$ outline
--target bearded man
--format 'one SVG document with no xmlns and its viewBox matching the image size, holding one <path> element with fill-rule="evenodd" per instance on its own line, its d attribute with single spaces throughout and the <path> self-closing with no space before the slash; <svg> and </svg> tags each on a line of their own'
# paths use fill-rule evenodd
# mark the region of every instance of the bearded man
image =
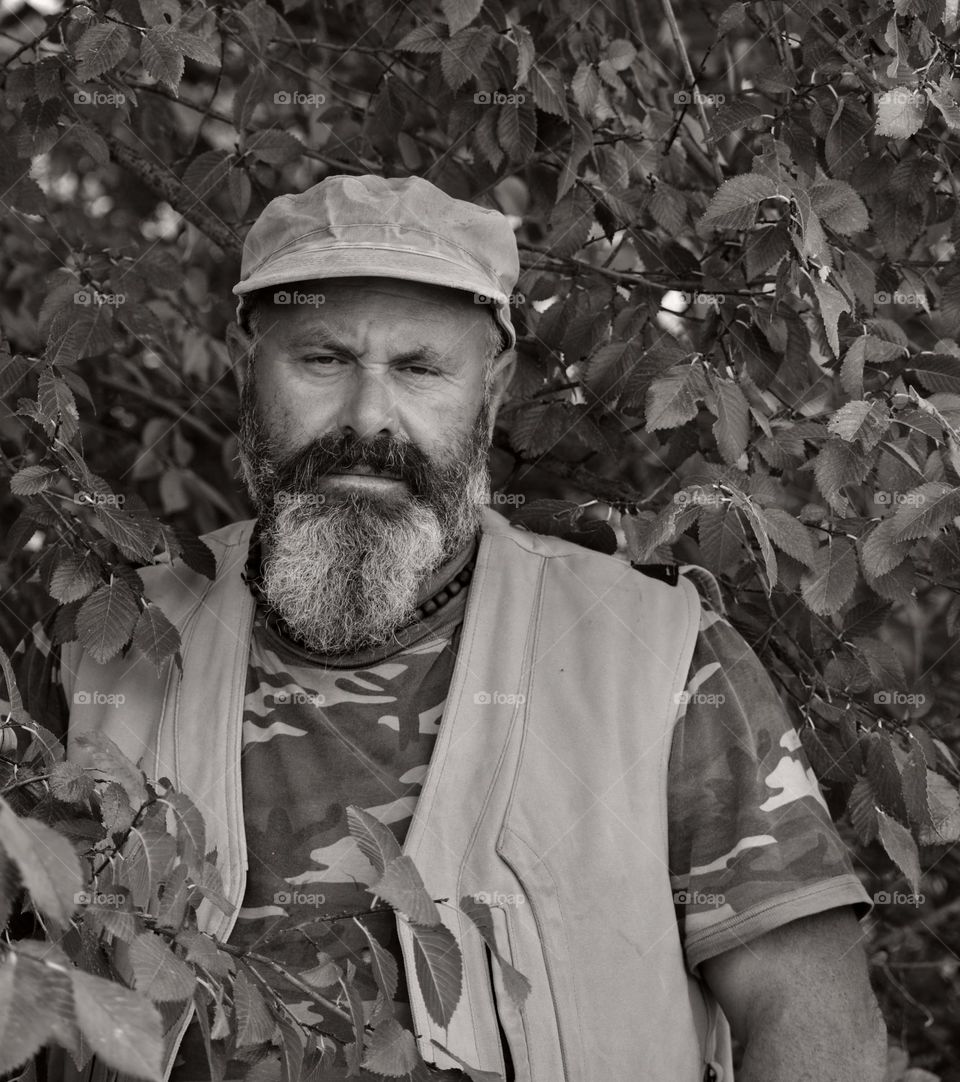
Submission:
<svg viewBox="0 0 960 1082">
<path fill-rule="evenodd" d="M 70 643 L 49 677 L 65 691 L 71 733 L 97 727 L 155 776 L 167 776 L 200 806 L 216 844 L 230 913 L 201 908 L 202 929 L 260 957 L 262 974 L 292 1017 L 349 1042 L 350 1028 L 305 992 L 354 962 L 366 1012 L 382 1009 L 366 960 L 376 940 L 397 960 L 396 1016 L 412 1029 L 435 1078 L 464 1079 L 463 1067 L 519 1082 L 731 1082 L 731 1030 L 743 1049 L 738 1082 L 878 1082 L 884 1072 L 883 1028 L 868 982 L 856 915 L 869 905 L 771 682 L 748 646 L 684 573 L 673 585 L 636 572 L 627 562 L 512 527 L 490 509 L 486 453 L 516 357 L 509 301 L 520 268 L 511 225 L 500 213 L 451 198 L 424 180 L 340 176 L 269 203 L 247 237 L 229 346 L 242 381 L 240 457 L 256 516 L 207 537 L 219 560 L 213 583 L 170 563 L 142 570 L 146 589 L 181 630 L 184 668 L 158 681 L 147 663 L 121 659 L 100 666 Z M 411 927 L 364 891 L 376 873 L 348 830 L 346 806 L 362 807 L 390 829 L 420 872 L 463 956 L 462 992 L 446 1028 L 438 1026 L 420 985 Z M 209 1078 L 201 1028 L 188 1010 L 171 1022 L 165 1076 L 179 1082 Z M 235 1055 L 229 1079 L 279 1080 L 279 1061 Z M 466 894 L 488 904 L 493 954 L 455 902 Z M 531 982 L 523 1003 L 506 984 L 499 958 L 519 969 Z M 342 1048 L 322 1079 L 374 1078 L 350 1073 Z M 123 693 L 125 710 L 109 709 L 85 688 Z M 302 979 L 294 988 L 275 972 L 277 962 Z"/>
</svg>

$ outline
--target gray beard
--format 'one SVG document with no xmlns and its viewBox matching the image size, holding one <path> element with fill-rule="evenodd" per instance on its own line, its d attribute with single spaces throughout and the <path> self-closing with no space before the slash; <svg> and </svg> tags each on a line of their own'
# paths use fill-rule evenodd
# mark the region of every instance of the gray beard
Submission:
<svg viewBox="0 0 960 1082">
<path fill-rule="evenodd" d="M 414 617 L 419 592 L 426 580 L 470 542 L 479 528 L 482 508 L 489 503 L 489 474 L 487 459 L 493 415 L 486 395 L 471 432 L 444 460 L 431 462 L 431 491 L 422 497 L 405 491 L 395 498 L 359 491 L 319 493 L 278 488 L 277 470 L 298 453 L 279 454 L 266 437 L 251 400 L 254 391 L 246 386 L 241 406 L 240 459 L 248 489 L 259 513 L 263 560 L 260 586 L 269 610 L 279 616 L 291 635 L 315 653 L 329 655 L 347 654 L 389 642 Z"/>
</svg>

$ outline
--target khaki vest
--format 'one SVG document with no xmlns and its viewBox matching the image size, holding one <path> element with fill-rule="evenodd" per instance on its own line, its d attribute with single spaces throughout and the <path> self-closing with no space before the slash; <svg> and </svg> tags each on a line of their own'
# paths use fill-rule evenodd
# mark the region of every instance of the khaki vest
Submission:
<svg viewBox="0 0 960 1082">
<path fill-rule="evenodd" d="M 438 907 L 464 953 L 464 991 L 446 1031 L 432 1023 L 418 989 L 409 930 L 398 921 L 416 1031 L 423 1056 L 443 1068 L 457 1065 L 432 1044 L 434 1038 L 475 1068 L 504 1072 L 498 1021 L 508 1041 L 517 1082 L 701 1082 L 709 1062 L 723 1082 L 732 1079 L 728 1025 L 708 990 L 685 970 L 667 867 L 666 785 L 671 734 L 700 624 L 698 591 L 684 575 L 674 587 L 638 573 L 627 564 L 558 539 L 518 530 L 487 508 L 459 648 L 438 737 L 403 850 L 413 859 L 434 899 L 482 893 L 491 901 L 498 951 L 531 980 L 532 990 L 522 1009 L 515 1007 L 471 922 L 448 904 Z M 102 693 L 72 704 L 70 733 L 99 728 L 153 778 L 166 777 L 195 800 L 206 820 L 210 848 L 216 843 L 226 896 L 238 909 L 245 891 L 246 857 L 241 788 L 241 722 L 255 602 L 241 579 L 253 523 L 227 525 L 206 538 L 217 556 L 218 574 L 213 582 L 179 564 L 162 563 L 140 570 L 146 592 L 181 630 L 184 671 L 181 679 L 172 663 L 159 679 L 150 661 L 135 654 L 100 665 L 71 643 L 63 652 L 63 680 L 68 703 L 77 689 Z M 198 915 L 202 930 L 225 940 L 236 921 L 204 901 Z M 189 1008 L 167 1034 L 167 1075 L 193 1010 Z M 104 694 L 124 694 L 123 706 L 104 705 Z M 109 1076 L 101 1067 L 84 1073 L 92 1082 Z M 67 1056 L 62 1078 L 78 1077 Z"/>
</svg>

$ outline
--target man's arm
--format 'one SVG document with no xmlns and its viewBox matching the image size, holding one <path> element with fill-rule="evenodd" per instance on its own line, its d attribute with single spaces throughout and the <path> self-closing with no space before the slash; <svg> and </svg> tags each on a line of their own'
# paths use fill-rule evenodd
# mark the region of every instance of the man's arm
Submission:
<svg viewBox="0 0 960 1082">
<path fill-rule="evenodd" d="M 851 909 L 846 906 L 803 917 L 765 933 L 748 944 L 724 952 L 702 962 L 701 973 L 730 1022 L 732 1033 L 746 1050 L 735 1082 L 883 1082 L 886 1074 L 886 1028 L 869 984 L 861 931 Z"/>
</svg>

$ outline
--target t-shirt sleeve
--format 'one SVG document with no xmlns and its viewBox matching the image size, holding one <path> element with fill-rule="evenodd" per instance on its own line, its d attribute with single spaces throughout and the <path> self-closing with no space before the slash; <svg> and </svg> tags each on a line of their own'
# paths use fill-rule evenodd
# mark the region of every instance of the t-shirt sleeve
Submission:
<svg viewBox="0 0 960 1082">
<path fill-rule="evenodd" d="M 849 852 L 835 827 L 799 739 L 772 682 L 753 650 L 726 620 L 704 605 L 699 633 L 672 741 L 668 775 L 669 854 L 671 878 L 688 968 L 693 972 L 707 959 L 748 942 L 794 919 L 852 903 L 861 918 L 871 909 L 870 899 L 852 868 Z"/>
</svg>

